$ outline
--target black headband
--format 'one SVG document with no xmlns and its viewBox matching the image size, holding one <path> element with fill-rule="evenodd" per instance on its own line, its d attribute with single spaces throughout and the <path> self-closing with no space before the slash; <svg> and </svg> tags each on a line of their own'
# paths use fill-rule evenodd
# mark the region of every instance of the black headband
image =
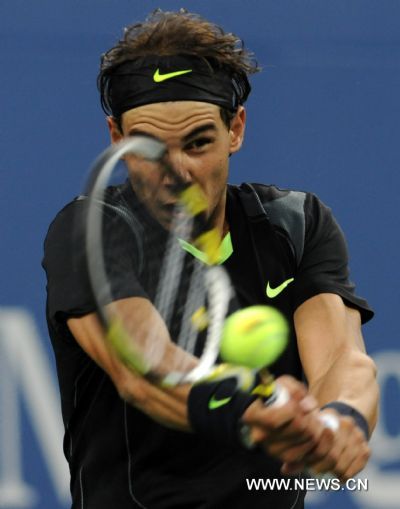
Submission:
<svg viewBox="0 0 400 509">
<path fill-rule="evenodd" d="M 102 106 L 106 114 L 118 117 L 126 111 L 142 105 L 159 102 L 189 100 L 213 103 L 233 111 L 248 98 L 251 88 L 245 73 L 233 73 L 207 60 L 195 56 L 176 55 L 172 56 L 151 56 L 141 57 L 126 62 L 116 67 L 102 72 L 99 77 L 99 86 L 101 94 Z"/>
</svg>

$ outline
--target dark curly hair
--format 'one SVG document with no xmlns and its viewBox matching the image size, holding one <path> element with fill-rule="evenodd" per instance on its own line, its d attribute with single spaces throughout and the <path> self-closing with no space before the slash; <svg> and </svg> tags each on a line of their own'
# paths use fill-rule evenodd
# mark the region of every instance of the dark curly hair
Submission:
<svg viewBox="0 0 400 509">
<path fill-rule="evenodd" d="M 124 31 L 123 38 L 117 44 L 102 55 L 100 69 L 97 82 L 100 93 L 102 106 L 105 111 L 109 111 L 109 82 L 114 70 L 123 63 L 141 57 L 152 55 L 168 56 L 173 55 L 190 55 L 202 58 L 207 62 L 226 70 L 232 78 L 239 105 L 245 101 L 250 91 L 246 76 L 258 72 L 260 69 L 251 52 L 246 49 L 242 40 L 232 33 L 226 33 L 220 26 L 208 21 L 197 14 L 182 9 L 177 12 L 164 11 L 157 9 L 148 16 L 144 21 L 128 26 Z M 235 113 L 221 107 L 221 116 L 228 128 Z M 115 118 L 116 123 L 121 127 L 121 118 Z"/>
</svg>

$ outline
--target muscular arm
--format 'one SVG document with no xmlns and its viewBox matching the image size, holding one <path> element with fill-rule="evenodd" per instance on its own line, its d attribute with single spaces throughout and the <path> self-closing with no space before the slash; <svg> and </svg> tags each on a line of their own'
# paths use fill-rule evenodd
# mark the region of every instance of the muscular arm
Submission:
<svg viewBox="0 0 400 509">
<path fill-rule="evenodd" d="M 187 416 L 186 402 L 190 389 L 189 384 L 173 388 L 162 388 L 150 382 L 139 373 L 130 368 L 128 369 L 109 345 L 105 337 L 104 330 L 96 314 L 92 313 L 78 318 L 70 318 L 67 322 L 69 329 L 82 349 L 101 367 L 107 372 L 119 392 L 120 396 L 160 423 L 175 428 L 189 431 L 190 427 Z M 124 322 L 135 338 L 141 338 L 141 346 L 147 350 L 149 341 L 159 345 L 156 351 L 164 353 L 160 358 L 153 352 L 158 373 L 164 373 L 172 369 L 188 369 L 194 366 L 196 361 L 193 357 L 179 349 L 173 344 L 163 321 L 152 305 L 146 298 L 133 297 L 115 302 L 112 306 L 117 306 L 121 316 L 129 316 L 129 320 Z"/>
<path fill-rule="evenodd" d="M 361 333 L 359 312 L 346 306 L 339 296 L 332 294 L 320 294 L 308 300 L 297 309 L 294 317 L 300 355 L 306 377 L 308 381 L 310 393 L 314 395 L 320 406 L 337 400 L 352 406 L 366 418 L 370 434 L 377 421 L 378 389 L 375 365 L 366 353 Z M 301 461 L 284 467 L 284 473 L 292 473 L 310 465 L 315 473 L 331 471 L 343 482 L 357 474 L 365 465 L 368 460 L 370 453 L 366 437 L 351 417 L 339 416 L 339 428 L 335 433 L 333 443 L 325 443 L 323 439 L 314 450 Z M 327 409 L 323 412 L 335 412 Z"/>
<path fill-rule="evenodd" d="M 357 409 L 368 421 L 370 432 L 374 429 L 377 418 L 378 391 L 375 366 L 371 358 L 366 354 L 360 326 L 360 316 L 357 310 L 347 307 L 339 296 L 332 294 L 320 294 L 308 300 L 296 310 L 294 317 L 300 355 L 305 374 L 308 381 L 310 392 L 314 395 L 321 406 L 333 400 L 338 400 L 347 403 Z"/>
</svg>

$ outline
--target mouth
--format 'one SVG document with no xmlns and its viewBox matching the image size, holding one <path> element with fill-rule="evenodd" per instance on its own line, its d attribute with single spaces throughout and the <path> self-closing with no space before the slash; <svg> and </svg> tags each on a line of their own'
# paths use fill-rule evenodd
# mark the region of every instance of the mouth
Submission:
<svg viewBox="0 0 400 509">
<path fill-rule="evenodd" d="M 180 208 L 178 203 L 174 202 L 175 203 L 160 203 L 158 207 L 159 210 L 164 214 L 170 216 L 172 216 L 179 212 Z"/>
<path fill-rule="evenodd" d="M 177 202 L 172 202 L 174 203 L 159 203 L 156 208 L 158 212 L 159 215 L 168 220 L 168 222 L 172 221 L 175 218 L 181 215 L 183 212 L 181 208 Z"/>
<path fill-rule="evenodd" d="M 173 203 L 166 203 L 161 205 L 159 209 L 160 213 L 159 219 L 164 225 L 168 230 L 173 230 L 177 236 L 183 238 L 187 238 L 189 237 L 193 227 L 193 220 L 179 203 L 178 201 Z"/>
</svg>

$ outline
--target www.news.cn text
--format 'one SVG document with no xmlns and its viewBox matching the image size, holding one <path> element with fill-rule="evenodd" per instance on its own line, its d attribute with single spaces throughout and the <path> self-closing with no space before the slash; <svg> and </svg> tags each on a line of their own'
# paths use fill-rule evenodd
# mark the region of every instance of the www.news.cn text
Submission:
<svg viewBox="0 0 400 509">
<path fill-rule="evenodd" d="M 316 491 L 368 491 L 368 479 L 358 479 L 356 478 L 347 480 L 345 484 L 341 484 L 339 480 L 335 478 L 325 478 L 297 477 L 295 478 L 246 478 L 246 483 L 248 491 L 295 491 L 299 490 Z"/>
</svg>

